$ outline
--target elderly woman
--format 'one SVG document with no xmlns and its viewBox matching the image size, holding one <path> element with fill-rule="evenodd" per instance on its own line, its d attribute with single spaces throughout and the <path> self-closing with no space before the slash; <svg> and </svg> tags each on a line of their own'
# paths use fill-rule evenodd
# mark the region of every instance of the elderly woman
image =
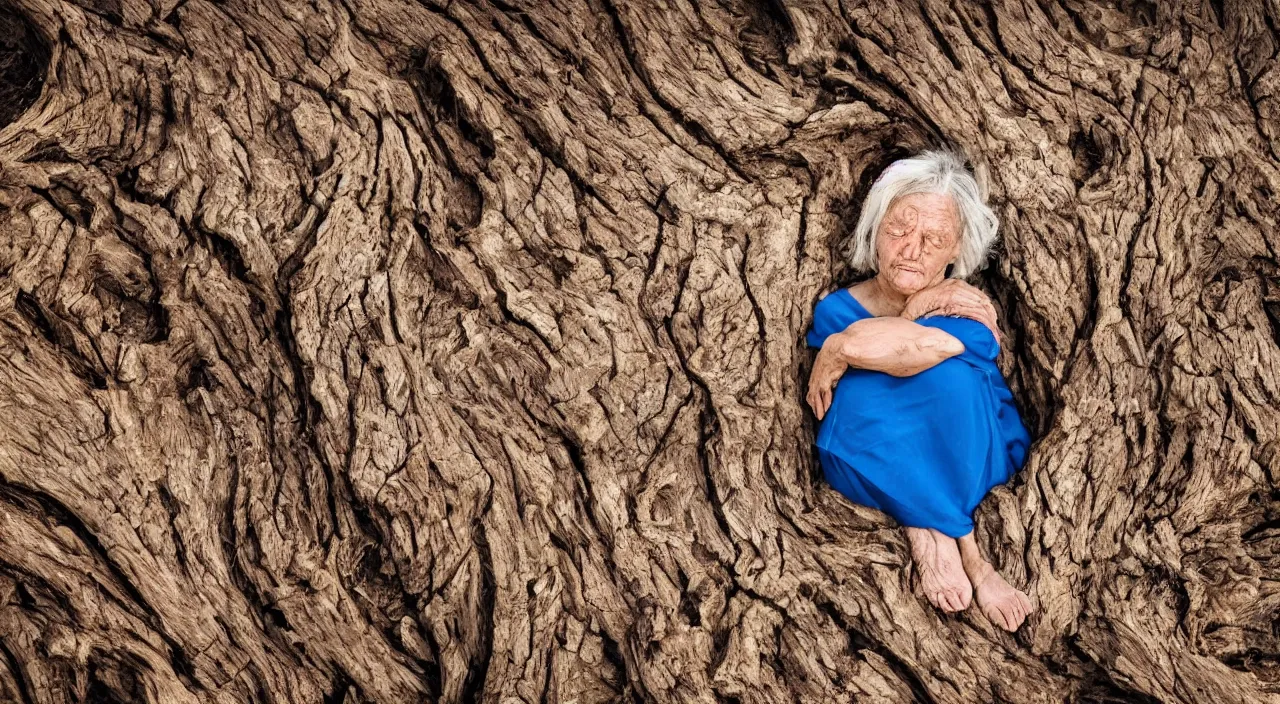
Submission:
<svg viewBox="0 0 1280 704">
<path fill-rule="evenodd" d="M 854 233 L 853 268 L 876 273 L 872 278 L 824 296 L 817 304 L 807 344 L 820 349 L 813 368 L 807 399 L 821 423 L 815 442 L 828 483 L 851 500 L 890 514 L 905 528 L 925 594 L 935 606 L 949 612 L 967 608 L 973 595 L 992 623 L 1016 631 L 1032 608 L 1026 595 L 1010 586 L 979 553 L 973 534 L 972 512 L 992 487 L 1006 482 L 1023 463 L 1030 440 L 995 361 L 1000 346 L 995 310 L 984 293 L 960 280 L 982 266 L 999 224 L 960 156 L 932 151 L 891 164 L 872 186 Z"/>
</svg>

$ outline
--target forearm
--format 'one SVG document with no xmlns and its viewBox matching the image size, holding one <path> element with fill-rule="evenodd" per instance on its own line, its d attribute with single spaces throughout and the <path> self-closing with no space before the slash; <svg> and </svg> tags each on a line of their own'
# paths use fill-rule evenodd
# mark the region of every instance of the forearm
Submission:
<svg viewBox="0 0 1280 704">
<path fill-rule="evenodd" d="M 897 317 L 881 317 L 859 320 L 844 331 L 831 336 L 823 347 L 830 345 L 832 353 L 850 367 L 883 372 L 895 376 L 912 376 L 964 351 L 964 345 L 955 337 L 939 329 L 928 327 Z"/>
</svg>

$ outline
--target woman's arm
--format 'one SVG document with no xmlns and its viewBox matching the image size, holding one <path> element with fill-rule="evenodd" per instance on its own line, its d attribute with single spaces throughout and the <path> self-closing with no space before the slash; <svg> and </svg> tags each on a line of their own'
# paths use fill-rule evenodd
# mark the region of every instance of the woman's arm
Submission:
<svg viewBox="0 0 1280 704">
<path fill-rule="evenodd" d="M 811 375 L 807 400 L 820 420 L 830 406 L 835 385 L 848 367 L 878 371 L 900 377 L 914 375 L 964 351 L 964 345 L 955 337 L 941 330 L 920 325 L 900 317 L 885 316 L 858 320 L 843 331 L 829 336 L 819 352 Z"/>
<path fill-rule="evenodd" d="M 879 371 L 895 376 L 902 377 L 914 375 L 964 351 L 964 346 L 959 339 L 942 330 L 925 326 L 903 318 L 887 316 L 859 320 L 835 337 L 835 350 L 847 364 L 856 368 Z"/>
<path fill-rule="evenodd" d="M 964 344 L 944 331 L 910 322 L 928 315 L 946 315 L 971 318 L 989 327 L 998 344 L 1001 338 L 994 306 L 981 290 L 958 279 L 947 280 L 913 294 L 899 317 L 878 317 L 859 320 L 841 332 L 830 334 L 822 344 L 811 375 L 807 400 L 820 420 L 831 405 L 834 386 L 849 366 L 883 372 L 896 376 L 911 376 L 965 351 Z"/>
</svg>

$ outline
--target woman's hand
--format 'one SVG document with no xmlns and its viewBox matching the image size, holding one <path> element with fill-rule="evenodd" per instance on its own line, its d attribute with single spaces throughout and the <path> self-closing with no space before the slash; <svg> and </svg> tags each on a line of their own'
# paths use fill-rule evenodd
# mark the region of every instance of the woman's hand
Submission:
<svg viewBox="0 0 1280 704">
<path fill-rule="evenodd" d="M 809 388 L 806 399 L 819 421 L 824 417 L 832 402 L 834 389 L 839 380 L 848 367 L 848 363 L 840 353 L 846 333 L 838 333 L 828 336 L 817 356 L 810 377 Z"/>
<path fill-rule="evenodd" d="M 945 315 L 969 318 L 982 323 L 990 329 L 997 342 L 1001 340 L 996 311 L 989 299 L 981 290 L 959 279 L 947 279 L 940 283 L 917 292 L 909 297 L 901 316 L 906 319 L 913 320 L 930 315 Z"/>
</svg>

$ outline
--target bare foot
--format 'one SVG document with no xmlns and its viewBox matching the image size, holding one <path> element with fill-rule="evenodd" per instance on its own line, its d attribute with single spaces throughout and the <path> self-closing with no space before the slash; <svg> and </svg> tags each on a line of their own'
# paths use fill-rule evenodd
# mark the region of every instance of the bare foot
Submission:
<svg viewBox="0 0 1280 704">
<path fill-rule="evenodd" d="M 935 530 L 907 527 L 905 531 L 911 546 L 912 553 L 925 595 L 934 606 L 946 612 L 960 611 L 968 607 L 972 596 L 972 588 L 965 572 L 956 540 Z"/>
<path fill-rule="evenodd" d="M 975 589 L 977 602 L 988 619 L 993 623 L 1011 632 L 1016 630 L 1023 622 L 1026 616 L 1032 612 L 1033 608 L 1026 594 L 1014 588 L 984 559 L 965 561 L 965 569 Z"/>
</svg>

